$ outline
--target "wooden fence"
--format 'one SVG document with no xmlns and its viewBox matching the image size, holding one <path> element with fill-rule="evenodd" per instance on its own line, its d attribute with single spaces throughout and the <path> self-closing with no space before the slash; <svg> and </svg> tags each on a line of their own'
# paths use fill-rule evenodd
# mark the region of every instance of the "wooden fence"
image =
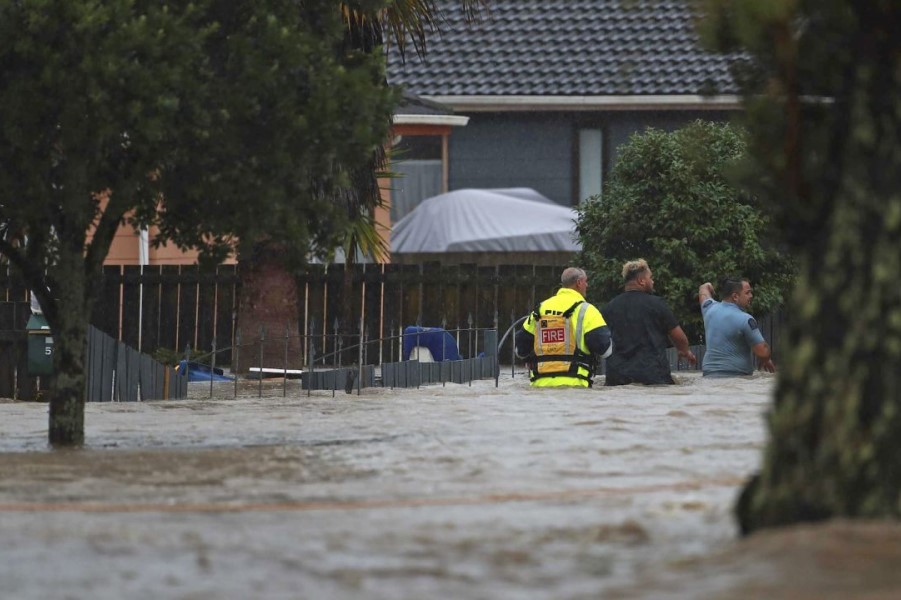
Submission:
<svg viewBox="0 0 901 600">
<path fill-rule="evenodd" d="M 28 320 L 31 315 L 30 303 L 25 301 L 4 300 L 0 299 L 0 398 L 33 398 L 37 394 L 39 381 L 37 377 L 28 377 L 27 372 L 27 355 L 26 351 L 27 337 L 25 329 Z M 24 289 L 21 294 L 25 294 Z"/>
<path fill-rule="evenodd" d="M 357 347 L 362 338 L 367 364 L 379 364 L 395 360 L 400 330 L 412 324 L 465 332 L 492 327 L 504 341 L 498 357 L 503 361 L 511 354 L 512 335 L 504 338 L 504 333 L 540 300 L 552 295 L 559 286 L 560 267 L 531 265 L 476 266 L 429 263 L 417 265 L 355 265 L 346 273 L 343 265 L 314 265 L 296 278 L 299 286 L 295 330 L 289 327 L 289 318 L 274 331 L 263 331 L 259 323 L 237 321 L 240 281 L 235 265 L 221 266 L 207 273 L 196 266 L 106 266 L 101 293 L 91 321 L 97 328 L 137 350 L 151 354 L 160 348 L 180 353 L 188 346 L 205 353 L 217 348 L 215 363 L 220 366 L 232 365 L 238 354 L 251 366 L 258 363 L 261 332 L 277 356 L 274 366 L 302 367 L 310 354 L 315 358 L 330 357 L 329 364 L 356 364 L 359 351 L 341 349 Z M 22 329 L 27 318 L 27 289 L 13 277 L 0 272 L 0 310 L 0 330 Z M 777 341 L 783 318 L 777 316 L 760 320 L 764 335 L 772 343 Z M 466 356 L 468 348 L 478 354 L 478 340 L 458 333 L 460 351 Z M 284 339 L 289 337 L 290 356 L 283 358 Z"/>
<path fill-rule="evenodd" d="M 102 331 L 141 352 L 152 353 L 161 348 L 181 352 L 188 344 L 193 348 L 211 348 L 214 339 L 218 348 L 229 348 L 233 342 L 236 296 L 238 279 L 234 265 L 222 265 L 211 271 L 201 271 L 197 265 L 168 265 L 164 266 L 105 266 L 101 295 L 93 311 L 92 324 Z"/>
<path fill-rule="evenodd" d="M 357 348 L 362 337 L 368 362 L 378 364 L 394 360 L 399 354 L 396 349 L 401 331 L 407 326 L 441 327 L 453 333 L 464 356 L 470 357 L 482 350 L 476 330 L 495 329 L 501 333 L 533 307 L 537 301 L 551 295 L 558 288 L 561 268 L 530 265 L 508 265 L 485 267 L 470 265 L 451 266 L 429 263 L 417 265 L 357 265 L 346 274 L 342 265 L 329 267 L 315 266 L 298 278 L 298 340 L 313 340 L 312 347 L 294 347 L 288 360 L 293 368 L 305 363 L 307 353 L 317 357 L 341 355 L 337 363 L 352 364 L 357 361 L 356 351 L 343 352 L 340 348 Z M 256 356 L 256 351 L 249 347 L 257 343 L 260 333 L 258 324 L 242 322 L 238 324 L 241 335 L 241 356 Z M 283 327 L 278 331 L 265 332 L 268 340 L 279 341 L 286 335 Z M 282 356 L 274 356 L 277 365 L 281 366 Z M 505 344 L 512 344 L 512 335 Z"/>
<path fill-rule="evenodd" d="M 349 348 L 359 342 L 361 320 L 368 359 L 381 362 L 393 351 L 391 338 L 405 325 L 439 326 L 448 329 L 496 328 L 503 331 L 520 316 L 526 314 L 536 301 L 552 294 L 559 285 L 560 267 L 525 265 L 478 267 L 474 265 L 448 266 L 433 263 L 422 265 L 356 265 L 346 274 L 343 265 L 314 265 L 298 276 L 298 328 L 289 332 L 290 337 L 319 339 L 313 350 L 318 357 L 336 352 L 339 343 Z M 104 268 L 103 292 L 94 312 L 93 324 L 106 333 L 145 353 L 161 348 L 182 352 L 187 347 L 207 352 L 216 344 L 218 365 L 232 364 L 232 348 L 238 343 L 237 334 L 242 333 L 245 357 L 255 356 L 254 345 L 258 343 L 260 325 L 236 322 L 239 281 L 235 266 L 220 266 L 213 272 L 202 272 L 196 265 L 158 267 L 117 266 Z M 307 349 L 298 343 L 291 364 L 303 363 Z M 267 340 L 282 340 L 287 322 L 276 331 L 264 332 Z M 356 363 L 356 354 L 336 362 Z M 470 340 L 463 339 L 460 347 L 470 347 Z"/>
</svg>

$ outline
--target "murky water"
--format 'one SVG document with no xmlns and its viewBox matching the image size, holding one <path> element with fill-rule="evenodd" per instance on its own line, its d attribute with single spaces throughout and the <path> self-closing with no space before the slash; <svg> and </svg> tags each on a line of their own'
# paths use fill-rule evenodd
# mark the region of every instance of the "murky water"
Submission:
<svg viewBox="0 0 901 600">
<path fill-rule="evenodd" d="M 521 372 L 511 379 L 508 371 L 495 389 L 493 381 L 405 390 L 368 389 L 361 396 L 315 392 L 310 397 L 293 383 L 283 398 L 281 382 L 266 382 L 264 398 L 256 398 L 257 386 L 245 386 L 236 400 L 230 384 L 217 388 L 218 399 L 207 399 L 209 385 L 197 384 L 189 401 L 88 405 L 86 419 L 87 450 L 55 453 L 46 449 L 46 405 L 0 402 L 0 598 L 471 598 L 806 597 L 777 595 L 793 579 L 774 548 L 789 548 L 802 557 L 803 540 L 782 545 L 763 535 L 738 543 L 730 510 L 742 481 L 758 466 L 764 439 L 763 417 L 775 380 L 768 375 L 728 380 L 705 380 L 694 374 L 680 375 L 678 386 L 574 390 L 532 390 Z M 884 572 L 875 593 L 901 583 L 892 566 Z M 901 535 L 892 528 L 876 526 L 887 547 Z M 828 595 L 844 588 L 824 585 L 815 597 L 856 597 Z"/>
</svg>

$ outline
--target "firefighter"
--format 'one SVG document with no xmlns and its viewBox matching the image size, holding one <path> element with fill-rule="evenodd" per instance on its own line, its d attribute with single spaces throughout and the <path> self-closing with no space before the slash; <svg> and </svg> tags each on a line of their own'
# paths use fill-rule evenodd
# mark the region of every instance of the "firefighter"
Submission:
<svg viewBox="0 0 901 600">
<path fill-rule="evenodd" d="M 561 277 L 561 288 L 554 296 L 540 303 L 529 316 L 515 338 L 516 354 L 529 362 L 531 384 L 536 387 L 577 386 L 586 387 L 591 386 L 596 362 L 601 357 L 608 357 L 612 352 L 612 343 L 609 330 L 599 310 L 584 299 L 588 284 L 586 274 L 582 269 L 571 267 L 564 270 Z"/>
</svg>

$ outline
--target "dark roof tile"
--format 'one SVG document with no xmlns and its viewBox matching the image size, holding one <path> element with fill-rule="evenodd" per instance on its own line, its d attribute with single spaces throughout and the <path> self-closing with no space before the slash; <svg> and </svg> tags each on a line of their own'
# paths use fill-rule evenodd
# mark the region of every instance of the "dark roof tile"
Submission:
<svg viewBox="0 0 901 600">
<path fill-rule="evenodd" d="M 440 33 L 429 37 L 425 62 L 409 52 L 403 65 L 396 52 L 389 53 L 389 80 L 421 95 L 663 95 L 700 94 L 714 84 L 719 93 L 732 94 L 737 92 L 729 73 L 727 58 L 700 51 L 687 0 L 491 0 L 488 12 L 481 23 L 467 26 L 458 7 L 460 0 L 439 0 L 443 19 Z"/>
</svg>

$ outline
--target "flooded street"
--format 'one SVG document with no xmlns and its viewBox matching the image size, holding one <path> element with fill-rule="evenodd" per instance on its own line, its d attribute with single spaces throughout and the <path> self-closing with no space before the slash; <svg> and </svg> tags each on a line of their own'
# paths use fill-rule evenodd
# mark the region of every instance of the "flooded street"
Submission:
<svg viewBox="0 0 901 600">
<path fill-rule="evenodd" d="M 779 562 L 780 553 L 803 549 L 804 529 L 777 543 L 765 535 L 738 542 L 731 510 L 741 483 L 759 464 L 764 438 L 763 418 L 775 379 L 765 373 L 748 379 L 704 380 L 694 373 L 677 375 L 679 386 L 532 390 L 522 372 L 512 379 L 508 369 L 496 389 L 492 380 L 408 390 L 364 389 L 362 395 L 301 391 L 293 381 L 282 398 L 282 381 L 266 382 L 262 399 L 254 382 L 235 400 L 231 384 L 222 384 L 210 400 L 208 384 L 192 384 L 192 400 L 87 406 L 85 450 L 53 453 L 46 448 L 47 406 L 36 403 L 0 402 L 0 516 L 4 538 L 0 555 L 0 598 L 27 598 L 588 598 L 851 597 L 825 579 L 814 579 L 820 593 L 781 596 L 773 591 L 798 578 Z M 864 548 L 878 535 L 885 548 L 901 548 L 901 532 L 876 524 L 873 534 L 859 533 Z M 901 581 L 892 566 L 869 578 L 875 598 Z M 853 580 L 874 565 L 897 563 L 901 550 L 887 551 L 856 568 Z M 830 528 L 836 557 L 854 544 L 855 536 Z M 841 568 L 822 569 L 828 557 L 808 562 L 837 577 Z"/>
</svg>

